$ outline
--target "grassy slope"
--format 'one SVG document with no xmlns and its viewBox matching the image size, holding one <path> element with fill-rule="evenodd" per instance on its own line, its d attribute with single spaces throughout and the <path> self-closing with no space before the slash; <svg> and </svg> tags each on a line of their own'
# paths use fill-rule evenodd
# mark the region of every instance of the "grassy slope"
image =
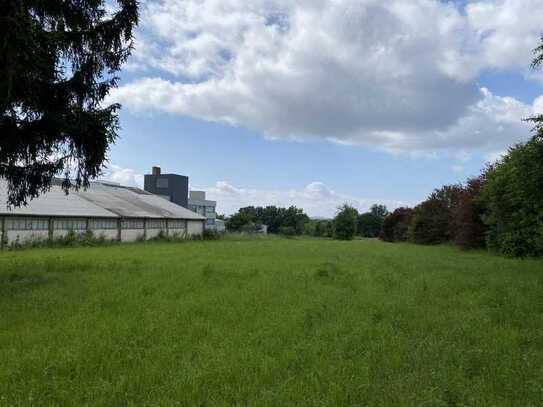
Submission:
<svg viewBox="0 0 543 407">
<path fill-rule="evenodd" d="M 259 240 L 127 245 L 105 248 L 20 251 L 0 254 L 0 405 L 54 404 L 91 405 L 331 405 L 538 405 L 543 398 L 543 262 L 504 259 L 483 253 L 463 253 L 453 248 L 386 244 L 374 241 L 337 242 L 322 240 Z"/>
</svg>

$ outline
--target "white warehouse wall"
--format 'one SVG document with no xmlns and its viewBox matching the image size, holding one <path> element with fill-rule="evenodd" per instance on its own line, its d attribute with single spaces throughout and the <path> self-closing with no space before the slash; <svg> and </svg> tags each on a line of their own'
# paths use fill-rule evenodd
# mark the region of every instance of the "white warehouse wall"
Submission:
<svg viewBox="0 0 543 407">
<path fill-rule="evenodd" d="M 205 221 L 195 220 L 191 220 L 187 221 L 187 230 L 188 236 L 198 235 L 202 235 L 204 230 L 204 225 Z"/>
<path fill-rule="evenodd" d="M 44 240 L 48 239 L 48 231 L 19 231 L 11 230 L 6 232 L 6 244 L 8 245 L 16 243 L 18 241 L 21 245 L 32 241 L 40 240 Z"/>
<path fill-rule="evenodd" d="M 144 236 L 144 230 L 142 229 L 122 229 L 121 232 L 121 241 L 124 242 L 132 242 L 136 241 Z"/>
</svg>

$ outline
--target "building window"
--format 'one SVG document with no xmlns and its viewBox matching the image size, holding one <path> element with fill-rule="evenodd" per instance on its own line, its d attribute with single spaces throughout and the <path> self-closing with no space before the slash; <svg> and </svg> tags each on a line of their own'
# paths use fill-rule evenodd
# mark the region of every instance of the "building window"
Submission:
<svg viewBox="0 0 543 407">
<path fill-rule="evenodd" d="M 215 224 L 215 219 L 207 219 L 207 225 L 210 226 L 214 226 Z"/>
<path fill-rule="evenodd" d="M 177 220 L 169 220 L 168 225 L 170 230 L 171 229 L 184 229 L 185 227 L 185 221 L 183 220 L 179 220 L 175 219 Z"/>
<path fill-rule="evenodd" d="M 147 221 L 147 228 L 150 229 L 156 229 L 165 230 L 166 228 L 166 222 L 165 220 L 157 219 L 151 219 Z"/>
<path fill-rule="evenodd" d="M 78 219 L 64 218 L 59 219 L 54 219 L 54 230 L 87 230 L 87 223 L 86 219 Z"/>
<path fill-rule="evenodd" d="M 108 230 L 117 229 L 117 219 L 90 219 L 89 222 L 89 228 L 92 230 Z"/>
<path fill-rule="evenodd" d="M 215 207 L 211 206 L 209 206 L 205 208 L 206 212 L 206 216 L 213 216 L 215 213 Z"/>
<path fill-rule="evenodd" d="M 169 179 L 164 177 L 158 177 L 156 181 L 156 187 L 158 188 L 165 189 L 169 188 Z"/>
<path fill-rule="evenodd" d="M 143 219 L 126 219 L 122 221 L 122 229 L 144 229 L 144 223 Z"/>
<path fill-rule="evenodd" d="M 43 231 L 47 231 L 49 228 L 49 224 L 48 219 L 44 218 L 32 218 L 7 218 L 6 223 L 6 229 L 9 230 L 25 231 L 26 230 Z"/>
</svg>

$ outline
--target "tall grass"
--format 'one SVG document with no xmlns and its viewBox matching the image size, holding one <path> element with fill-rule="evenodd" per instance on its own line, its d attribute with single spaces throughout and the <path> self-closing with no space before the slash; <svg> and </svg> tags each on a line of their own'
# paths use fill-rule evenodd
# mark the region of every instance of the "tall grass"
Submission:
<svg viewBox="0 0 543 407">
<path fill-rule="evenodd" d="M 262 239 L 120 245 L 108 247 L 14 251 L 0 254 L 0 405 L 59 405 L 314 406 L 367 405 L 371 406 L 540 405 L 543 395 L 540 381 L 543 371 L 543 262 L 505 259 L 480 252 L 461 252 L 451 247 L 429 247 L 386 243 L 370 240 L 347 242 L 320 240 Z"/>
</svg>

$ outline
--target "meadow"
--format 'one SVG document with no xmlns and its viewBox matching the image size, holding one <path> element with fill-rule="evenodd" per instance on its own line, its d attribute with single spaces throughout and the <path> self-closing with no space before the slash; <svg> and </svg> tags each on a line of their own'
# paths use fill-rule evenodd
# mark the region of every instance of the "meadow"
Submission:
<svg viewBox="0 0 543 407">
<path fill-rule="evenodd" d="M 263 239 L 168 243 L 143 243 L 90 248 L 33 249 L 0 253 L 0 405 L 193 406 L 536 406 L 543 401 L 543 261 L 534 260 L 512 260 L 481 252 L 464 252 L 450 246 L 435 247 L 385 243 L 373 240 L 340 241 L 309 239 Z"/>
</svg>

